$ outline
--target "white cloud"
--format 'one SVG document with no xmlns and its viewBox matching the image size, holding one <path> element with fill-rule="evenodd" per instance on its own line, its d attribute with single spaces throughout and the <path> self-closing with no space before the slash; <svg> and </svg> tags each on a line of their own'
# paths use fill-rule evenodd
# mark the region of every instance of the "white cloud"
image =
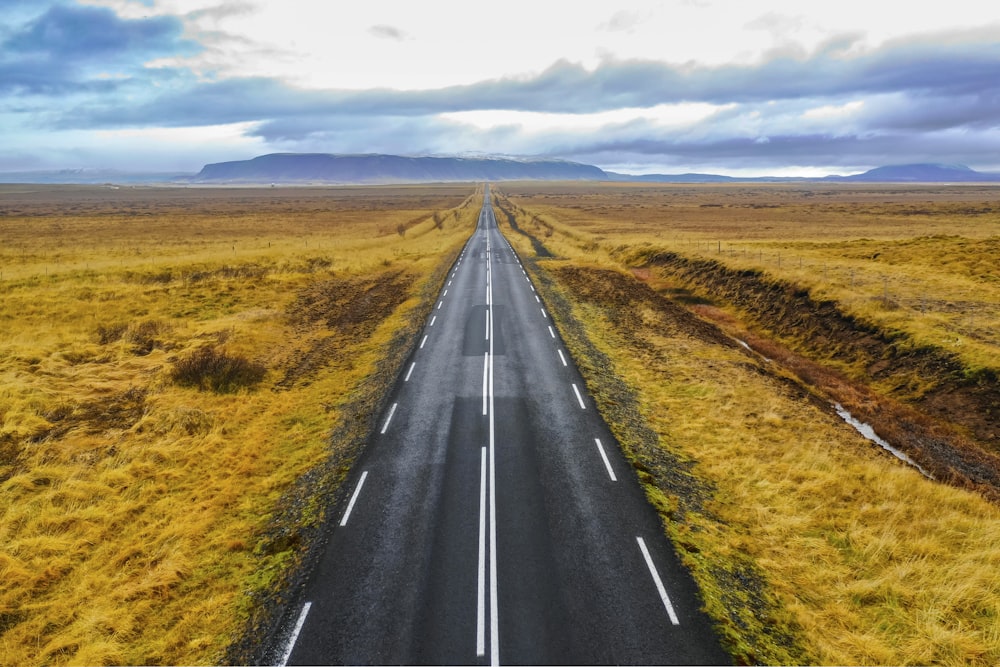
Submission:
<svg viewBox="0 0 1000 667">
<path fill-rule="evenodd" d="M 864 100 L 857 100 L 838 105 L 824 105 L 808 109 L 802 113 L 803 118 L 816 119 L 841 119 L 855 115 L 864 108 L 865 104 Z"/>
</svg>

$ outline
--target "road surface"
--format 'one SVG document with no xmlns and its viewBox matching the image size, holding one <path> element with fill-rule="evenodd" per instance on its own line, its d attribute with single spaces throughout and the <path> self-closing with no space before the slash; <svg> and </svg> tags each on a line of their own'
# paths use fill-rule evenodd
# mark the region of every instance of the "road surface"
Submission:
<svg viewBox="0 0 1000 667">
<path fill-rule="evenodd" d="M 698 607 L 696 586 L 679 564 L 634 474 L 597 411 L 540 298 L 496 224 L 487 191 L 478 226 L 450 274 L 373 437 L 347 483 L 352 490 L 320 560 L 273 651 L 276 662 L 292 664 L 720 664 L 730 661 Z"/>
</svg>

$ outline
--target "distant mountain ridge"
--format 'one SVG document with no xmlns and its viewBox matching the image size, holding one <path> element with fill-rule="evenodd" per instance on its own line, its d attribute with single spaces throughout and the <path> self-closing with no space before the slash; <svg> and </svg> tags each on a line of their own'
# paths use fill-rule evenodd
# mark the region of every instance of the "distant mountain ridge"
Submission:
<svg viewBox="0 0 1000 667">
<path fill-rule="evenodd" d="M 245 160 L 207 164 L 197 173 L 141 173 L 99 169 L 68 169 L 47 171 L 0 172 L 0 183 L 100 184 L 223 185 L 306 184 L 371 184 L 524 180 L 557 180 L 668 183 L 771 183 L 794 182 L 891 183 L 1000 183 L 1000 173 L 979 172 L 959 164 L 923 163 L 881 166 L 862 173 L 845 176 L 805 177 L 738 177 L 706 173 L 659 174 L 625 174 L 606 171 L 592 165 L 556 159 L 532 160 L 492 157 L 424 157 L 370 154 L 274 153 Z"/>
<path fill-rule="evenodd" d="M 773 176 L 751 177 L 737 177 L 700 173 L 631 175 L 607 172 L 611 180 L 639 182 L 684 183 L 773 182 L 813 182 L 884 183 L 1000 183 L 1000 173 L 978 172 L 964 165 L 932 163 L 914 163 L 916 164 L 893 165 L 878 167 L 862 173 L 845 176 L 831 175 L 823 177 L 781 177 Z"/>
<path fill-rule="evenodd" d="M 248 160 L 208 164 L 190 180 L 194 182 L 259 183 L 303 183 L 312 182 L 358 184 L 440 182 L 445 181 L 560 180 L 607 180 L 607 173 L 595 166 L 560 160 L 518 160 L 503 158 L 418 157 L 376 154 L 349 155 L 276 153 L 265 155 Z"/>
<path fill-rule="evenodd" d="M 929 163 L 884 166 L 875 168 L 863 173 L 844 177 L 829 176 L 824 180 L 839 180 L 851 182 L 1000 182 L 1000 174 L 978 172 L 964 165 Z"/>
</svg>

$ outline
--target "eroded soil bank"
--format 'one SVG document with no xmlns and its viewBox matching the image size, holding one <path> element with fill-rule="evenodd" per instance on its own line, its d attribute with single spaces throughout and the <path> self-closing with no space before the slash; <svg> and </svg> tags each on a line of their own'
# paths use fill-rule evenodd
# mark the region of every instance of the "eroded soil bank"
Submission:
<svg viewBox="0 0 1000 667">
<path fill-rule="evenodd" d="M 806 289 L 768 277 L 757 271 L 731 269 L 711 260 L 687 258 L 673 253 L 658 253 L 644 260 L 643 269 L 633 272 L 667 297 L 671 295 L 692 302 L 691 310 L 747 343 L 754 351 L 787 370 L 818 395 L 841 404 L 857 418 L 872 425 L 878 434 L 908 455 L 940 481 L 978 491 L 995 500 L 1000 499 L 1000 385 L 994 370 L 964 368 L 957 356 L 943 349 L 917 345 L 903 332 L 887 332 L 842 311 L 834 301 L 816 301 Z M 741 323 L 716 306 L 730 306 L 746 323 Z"/>
</svg>

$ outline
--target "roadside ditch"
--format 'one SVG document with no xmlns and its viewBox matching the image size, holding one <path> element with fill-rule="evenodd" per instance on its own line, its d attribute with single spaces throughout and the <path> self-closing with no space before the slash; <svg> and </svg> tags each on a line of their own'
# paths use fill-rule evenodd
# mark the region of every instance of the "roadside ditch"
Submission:
<svg viewBox="0 0 1000 667">
<path fill-rule="evenodd" d="M 857 420 L 869 424 L 880 437 L 910 457 L 919 467 L 941 482 L 976 491 L 993 500 L 1000 502 L 1000 382 L 994 370 L 965 368 L 956 355 L 940 349 L 917 345 L 903 332 L 887 332 L 842 311 L 834 301 L 817 301 L 803 288 L 765 276 L 758 271 L 730 269 L 712 260 L 691 259 L 672 253 L 658 253 L 644 258 L 633 273 L 669 298 L 671 293 L 691 302 L 690 310 L 746 345 L 769 364 L 789 372 L 810 391 L 833 405 L 840 404 Z M 739 313 L 735 318 L 726 307 Z"/>
</svg>

